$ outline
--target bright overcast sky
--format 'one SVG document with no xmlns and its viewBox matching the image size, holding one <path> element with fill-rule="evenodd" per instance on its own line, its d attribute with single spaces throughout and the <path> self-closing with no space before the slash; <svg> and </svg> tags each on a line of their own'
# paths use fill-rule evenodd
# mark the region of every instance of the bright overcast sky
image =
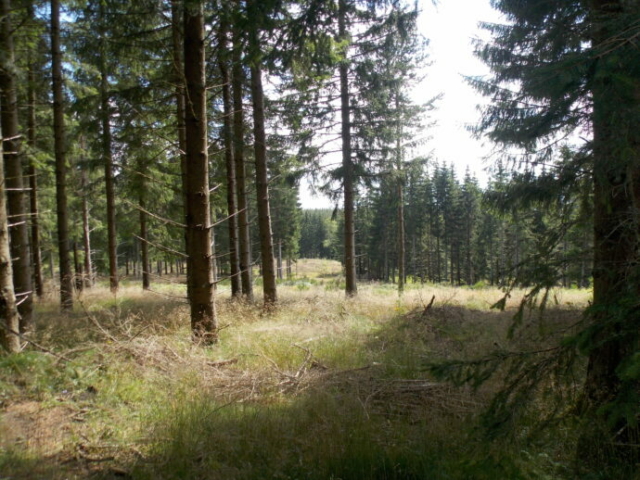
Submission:
<svg viewBox="0 0 640 480">
<path fill-rule="evenodd" d="M 419 29 L 430 42 L 429 52 L 432 65 L 428 68 L 426 78 L 416 91 L 416 101 L 425 101 L 441 93 L 443 98 L 437 103 L 437 108 L 431 115 L 436 124 L 428 133 L 431 138 L 424 148 L 426 153 L 433 152 L 433 157 L 441 162 L 454 163 L 461 177 L 467 166 L 483 181 L 487 178 L 483 171 L 487 165 L 482 159 L 491 151 L 491 146 L 481 141 L 475 141 L 465 127 L 477 123 L 479 119 L 478 105 L 487 101 L 464 81 L 464 76 L 482 76 L 488 74 L 488 68 L 473 55 L 472 39 L 477 38 L 487 38 L 487 34 L 478 27 L 479 22 L 499 22 L 499 14 L 489 6 L 489 0 L 439 0 L 435 7 L 429 0 L 421 0 L 422 12 L 419 21 Z M 330 203 L 325 198 L 313 197 L 306 189 L 303 181 L 300 198 L 303 208 L 330 208 Z"/>
</svg>

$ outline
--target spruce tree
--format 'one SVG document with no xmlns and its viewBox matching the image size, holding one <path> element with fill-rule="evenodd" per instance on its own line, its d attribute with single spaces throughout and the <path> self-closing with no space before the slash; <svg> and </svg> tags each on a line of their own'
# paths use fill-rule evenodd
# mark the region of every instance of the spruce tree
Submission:
<svg viewBox="0 0 640 480">
<path fill-rule="evenodd" d="M 270 207 L 267 147 L 264 106 L 265 102 L 262 75 L 263 49 L 261 37 L 263 33 L 262 29 L 267 18 L 267 14 L 264 3 L 260 3 L 256 0 L 250 0 L 247 5 L 249 48 L 249 57 L 254 128 L 254 157 L 256 169 L 256 183 L 257 205 L 261 258 L 261 268 L 263 279 L 263 293 L 265 306 L 277 304 L 277 290 L 274 248 L 272 231 Z"/>
<path fill-rule="evenodd" d="M 210 204 L 209 171 L 206 104 L 205 59 L 205 31 L 203 2 L 199 0 L 190 0 L 184 7 L 184 72 L 187 100 L 186 107 L 186 161 L 188 252 L 189 259 L 188 276 L 191 312 L 191 323 L 194 340 L 208 344 L 218 342 L 218 330 L 215 303 L 215 277 L 212 244 L 213 243 Z"/>
<path fill-rule="evenodd" d="M 17 310 L 15 294 L 13 284 L 13 277 L 11 257 L 9 245 L 9 234 L 7 209 L 6 206 L 4 166 L 3 162 L 0 162 L 0 344 L 8 353 L 16 353 L 20 351 L 19 324 L 20 318 Z M 3 144 L 0 148 L 4 148 Z"/>
<path fill-rule="evenodd" d="M 230 12 L 228 6 L 222 5 L 220 16 L 220 22 L 218 30 L 218 65 L 222 82 L 223 119 L 222 134 L 226 170 L 227 196 L 228 228 L 231 293 L 234 298 L 240 297 L 242 293 L 240 271 L 238 231 L 238 219 L 236 177 L 236 170 L 233 147 L 233 133 L 232 129 L 233 119 L 233 109 L 231 91 L 231 76 L 229 70 L 230 53 L 228 47 L 228 37 Z"/>
<path fill-rule="evenodd" d="M 28 21 L 30 25 L 29 34 L 36 38 L 29 38 L 27 47 L 28 51 L 27 56 L 27 130 L 26 134 L 28 149 L 28 159 L 27 172 L 29 187 L 29 209 L 31 229 L 30 239 L 35 293 L 38 297 L 42 297 L 44 290 L 44 282 L 42 268 L 41 239 L 38 200 L 38 183 L 36 154 L 38 150 L 37 139 L 37 110 L 38 92 L 42 84 L 38 77 L 42 70 L 42 57 L 40 35 L 44 27 L 35 17 L 34 2 L 27 2 L 26 8 Z"/>
<path fill-rule="evenodd" d="M 243 104 L 245 77 L 243 66 L 243 59 L 244 37 L 241 25 L 242 15 L 240 9 L 240 0 L 234 0 L 234 19 L 232 27 L 232 69 L 231 73 L 233 112 L 233 154 L 235 166 L 238 216 L 238 237 L 239 259 L 242 293 L 246 300 L 253 301 L 253 266 L 251 245 L 249 207 L 247 191 L 247 171 L 245 161 L 245 125 Z"/>
<path fill-rule="evenodd" d="M 638 230 L 637 199 L 640 195 L 640 132 L 637 127 L 640 122 L 640 54 L 636 42 L 640 5 L 638 1 L 610 0 L 546 2 L 499 0 L 493 3 L 510 21 L 509 25 L 489 26 L 494 38 L 480 53 L 495 73 L 491 82 L 475 82 L 493 100 L 479 128 L 497 143 L 525 148 L 525 160 L 536 165 L 556 155 L 555 143 L 559 136 L 580 129 L 593 133 L 582 151 L 589 158 L 594 197 L 594 300 L 582 332 L 576 339 L 575 347 L 589 359 L 580 410 L 587 421 L 577 450 L 582 468 L 602 469 L 608 463 L 621 460 L 631 466 L 638 460 L 637 400 L 640 390 L 640 381 L 637 357 L 640 315 L 635 307 L 640 286 L 638 270 Z"/>
<path fill-rule="evenodd" d="M 18 78 L 14 52 L 14 37 L 15 25 L 11 2 L 7 0 L 1 0 L 0 5 L 0 45 L 3 51 L 0 67 L 0 120 L 2 124 L 3 140 L 3 158 L 4 162 L 8 213 L 11 220 L 9 231 L 11 239 L 10 246 L 13 265 L 13 279 L 17 297 L 21 300 L 18 307 L 21 317 L 21 330 L 25 331 L 33 328 L 33 297 L 31 260 L 26 199 L 23 177 L 22 157 L 23 157 L 22 137 L 20 133 L 18 115 Z"/>
<path fill-rule="evenodd" d="M 73 275 L 71 269 L 68 210 L 67 187 L 67 155 L 64 107 L 61 42 L 60 31 L 60 2 L 56 0 L 51 0 L 51 35 L 52 69 L 53 109 L 53 124 L 55 145 L 56 183 L 56 200 L 60 280 L 60 293 L 62 309 L 71 310 L 73 306 L 73 288 L 72 283 Z"/>
</svg>

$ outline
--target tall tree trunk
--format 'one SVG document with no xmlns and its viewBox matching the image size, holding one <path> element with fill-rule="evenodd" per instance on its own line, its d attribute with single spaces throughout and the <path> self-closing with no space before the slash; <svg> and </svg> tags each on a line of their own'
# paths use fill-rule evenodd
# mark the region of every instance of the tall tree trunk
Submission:
<svg viewBox="0 0 640 480">
<path fill-rule="evenodd" d="M 13 31 L 11 5 L 10 0 L 0 0 L 0 44 L 3 53 L 0 68 L 0 118 L 3 134 L 3 151 L 8 211 L 10 222 L 10 245 L 15 293 L 21 300 L 18 309 L 21 317 L 20 328 L 23 332 L 33 328 L 33 295 L 30 247 L 26 199 L 23 186 L 22 157 L 22 149 L 19 133 L 17 91 L 15 74 Z"/>
<path fill-rule="evenodd" d="M 75 275 L 75 285 L 76 291 L 81 292 L 83 289 L 83 279 L 82 264 L 79 257 L 77 243 L 74 239 L 73 246 L 73 259 Z"/>
<path fill-rule="evenodd" d="M 383 282 L 388 282 L 390 278 L 389 254 L 388 243 L 388 233 L 385 229 L 383 236 L 383 273 L 381 277 L 385 281 Z"/>
<path fill-rule="evenodd" d="M 599 54 L 596 74 L 592 86 L 593 111 L 594 177 L 594 297 L 591 311 L 595 332 L 591 341 L 582 405 L 588 422 L 577 447 L 580 465 L 600 469 L 608 463 L 622 461 L 629 465 L 638 464 L 640 453 L 637 447 L 640 437 L 637 426 L 629 423 L 628 416 L 620 415 L 615 421 L 603 418 L 603 412 L 611 412 L 617 401 L 628 402 L 627 408 L 637 408 L 637 396 L 640 386 L 637 375 L 630 375 L 633 356 L 639 349 L 638 330 L 640 319 L 637 302 L 640 291 L 640 273 L 638 269 L 639 232 L 638 206 L 640 202 L 640 133 L 638 129 L 638 112 L 640 105 L 640 77 L 631 77 L 633 69 L 625 60 L 625 50 L 636 47 L 631 44 L 611 48 L 611 40 L 619 33 L 623 16 L 636 20 L 639 16 L 637 2 L 625 2 L 621 0 L 591 0 L 593 27 L 592 35 L 594 48 Z M 636 54 L 627 52 L 632 59 Z"/>
<path fill-rule="evenodd" d="M 20 327 L 20 319 L 16 305 L 16 299 L 13 286 L 13 277 L 11 257 L 9 242 L 8 221 L 6 200 L 4 168 L 4 163 L 0 161 L 0 344 L 4 349 L 10 353 L 16 353 L 20 351 L 20 339 L 18 335 Z M 4 148 L 4 142 L 1 143 L 0 150 Z"/>
<path fill-rule="evenodd" d="M 251 85 L 253 105 L 254 129 L 254 151 L 256 170 L 256 183 L 257 205 L 262 267 L 264 301 L 267 306 L 277 303 L 277 288 L 270 211 L 268 183 L 267 157 L 264 112 L 264 99 L 262 81 L 262 73 L 261 66 L 255 62 L 251 67 Z"/>
<path fill-rule="evenodd" d="M 172 53 L 174 68 L 174 74 L 176 105 L 177 131 L 180 161 L 181 179 L 183 198 L 183 216 L 184 214 L 185 223 L 188 215 L 187 199 L 186 195 L 187 189 L 186 144 L 185 119 L 186 100 L 185 95 L 185 85 L 183 61 L 184 48 L 182 31 L 181 27 L 182 23 L 182 8 L 180 0 L 171 0 L 172 28 Z M 188 231 L 185 231 L 185 251 L 189 251 L 188 241 L 189 237 Z M 187 297 L 190 298 L 190 285 L 187 281 Z M 187 270 L 189 267 L 189 262 L 187 262 Z"/>
<path fill-rule="evenodd" d="M 440 240 L 440 236 L 439 233 L 436 237 L 436 245 L 435 254 L 436 256 L 435 261 L 436 259 L 435 266 L 435 281 L 439 283 L 440 281 L 441 283 L 441 263 Z"/>
<path fill-rule="evenodd" d="M 55 285 L 55 273 L 54 269 L 53 254 L 54 256 L 53 250 L 49 250 L 48 261 L 48 265 L 50 277 L 53 284 Z"/>
<path fill-rule="evenodd" d="M 109 280 L 111 292 L 117 292 L 119 284 L 118 273 L 116 219 L 115 196 L 112 149 L 112 140 L 110 120 L 110 101 L 107 62 L 107 52 L 105 27 L 106 23 L 104 2 L 100 2 L 100 49 L 99 56 L 101 82 L 100 86 L 102 135 L 102 155 L 105 173 L 106 206 L 109 268 Z"/>
<path fill-rule="evenodd" d="M 68 221 L 66 183 L 66 157 L 64 111 L 63 83 L 62 72 L 62 57 L 60 47 L 60 0 L 51 0 L 51 37 L 52 59 L 53 109 L 53 120 L 56 167 L 56 202 L 58 226 L 58 241 L 60 272 L 60 285 L 61 305 L 64 310 L 70 310 L 73 306 L 73 296 L 71 262 L 69 252 Z"/>
<path fill-rule="evenodd" d="M 31 225 L 31 249 L 33 272 L 33 277 L 35 292 L 38 297 L 42 297 L 44 290 L 44 284 L 42 268 L 42 259 L 40 243 L 38 196 L 38 182 L 34 158 L 36 147 L 36 129 L 37 125 L 36 114 L 36 102 L 37 98 L 36 94 L 37 70 L 35 61 L 33 58 L 33 49 L 28 49 L 29 61 L 27 102 L 27 140 L 31 154 L 28 162 L 27 173 L 29 181 L 29 200 L 30 206 L 29 210 Z M 29 2 L 28 7 L 28 16 L 31 20 L 35 19 L 33 4 Z"/>
<path fill-rule="evenodd" d="M 451 242 L 450 251 L 449 249 L 450 254 L 449 265 L 449 273 L 450 277 L 449 279 L 452 286 L 456 285 L 455 284 L 455 263 L 456 265 L 455 248 L 454 241 L 451 237 L 449 240 Z"/>
<path fill-rule="evenodd" d="M 281 280 L 283 279 L 283 275 L 282 268 L 283 270 L 282 253 L 282 242 L 280 239 L 278 242 L 277 267 L 277 277 L 280 281 Z"/>
<path fill-rule="evenodd" d="M 458 286 L 462 285 L 461 261 L 461 252 L 460 243 L 458 240 L 456 247 L 456 281 Z"/>
<path fill-rule="evenodd" d="M 221 15 L 218 37 L 218 60 L 222 83 L 222 90 L 224 117 L 223 124 L 223 135 L 227 181 L 228 228 L 229 233 L 231 294 L 235 298 L 241 296 L 242 292 L 240 273 L 238 234 L 238 225 L 236 198 L 236 176 L 233 152 L 232 122 L 233 110 L 230 79 L 228 64 L 229 57 L 228 46 L 228 11 L 226 8 Z"/>
<path fill-rule="evenodd" d="M 354 170 L 351 147 L 351 131 L 348 70 L 348 60 L 344 59 L 339 66 L 340 92 L 341 116 L 342 123 L 341 128 L 344 205 L 344 242 L 346 293 L 347 297 L 357 295 L 356 272 L 355 226 L 355 201 Z M 341 41 L 347 40 L 346 18 L 347 14 L 346 0 L 339 0 L 338 9 L 339 37 Z"/>
<path fill-rule="evenodd" d="M 405 271 L 405 260 L 406 256 L 405 247 L 405 224 L 404 205 L 403 178 L 404 174 L 403 163 L 402 138 L 402 127 L 400 119 L 400 111 L 399 96 L 400 92 L 396 90 L 395 95 L 395 104 L 397 117 L 396 132 L 396 160 L 398 173 L 397 184 L 397 195 L 398 207 L 397 211 L 398 225 L 398 273 L 399 277 L 398 282 L 398 290 L 400 294 L 404 291 L 405 281 L 406 276 Z"/>
<path fill-rule="evenodd" d="M 251 244 L 248 205 L 246 189 L 246 168 L 244 158 L 244 148 L 245 144 L 244 135 L 243 88 L 242 47 L 242 34 L 240 28 L 235 21 L 233 28 L 233 62 L 232 73 L 233 117 L 233 144 L 236 179 L 238 219 L 239 261 L 240 265 L 242 293 L 248 301 L 253 301 L 253 294 Z"/>
<path fill-rule="evenodd" d="M 207 132 L 204 31 L 203 5 L 202 0 L 186 2 L 184 9 L 184 63 L 187 101 L 185 113 L 187 188 L 187 221 L 189 266 L 188 271 L 188 281 L 190 289 L 191 323 L 194 340 L 206 344 L 215 343 L 219 337 L 214 299 L 215 292 L 213 254 L 212 249 L 212 229 L 210 211 L 209 174 Z"/>
<path fill-rule="evenodd" d="M 89 218 L 88 193 L 87 194 L 88 186 L 88 181 L 86 172 L 81 172 L 83 189 L 82 202 L 82 213 L 83 235 L 84 263 L 84 281 L 85 287 L 89 287 L 93 286 L 93 267 L 91 253 L 90 229 Z"/>
<path fill-rule="evenodd" d="M 398 200 L 398 208 L 397 212 L 398 220 L 398 277 L 399 275 L 398 284 L 398 290 L 401 294 L 404 290 L 406 274 L 405 273 L 405 230 L 404 207 L 404 199 L 402 179 L 398 178 L 397 190 Z"/>
<path fill-rule="evenodd" d="M 465 270 L 466 274 L 466 282 L 468 286 L 473 285 L 472 265 L 471 258 L 471 252 L 472 246 L 471 242 L 472 226 L 472 222 L 471 218 L 467 218 L 466 239 L 466 266 Z"/>
<path fill-rule="evenodd" d="M 147 231 L 147 222 L 146 213 L 143 212 L 146 208 L 144 192 L 144 185 L 140 192 L 139 203 L 140 209 L 139 213 L 140 229 L 140 236 L 141 240 L 140 244 L 141 252 L 142 274 L 142 286 L 144 290 L 150 290 L 150 282 L 149 261 L 148 254 Z"/>
</svg>

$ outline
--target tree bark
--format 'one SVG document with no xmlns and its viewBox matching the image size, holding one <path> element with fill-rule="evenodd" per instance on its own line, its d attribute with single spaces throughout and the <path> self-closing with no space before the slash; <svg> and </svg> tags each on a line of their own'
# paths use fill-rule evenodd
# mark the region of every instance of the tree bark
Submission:
<svg viewBox="0 0 640 480">
<path fill-rule="evenodd" d="M 89 218 L 88 193 L 87 194 L 88 186 L 87 174 L 84 171 L 81 173 L 83 186 L 82 205 L 83 240 L 84 258 L 84 281 L 85 287 L 93 287 L 93 267 L 91 253 L 91 248 L 90 229 Z"/>
<path fill-rule="evenodd" d="M 150 280 L 148 251 L 147 234 L 147 221 L 145 212 L 146 208 L 144 192 L 144 184 L 142 185 L 139 201 L 140 209 L 139 213 L 140 229 L 140 236 L 141 240 L 140 244 L 141 252 L 142 274 L 142 286 L 144 290 L 150 290 Z"/>
<path fill-rule="evenodd" d="M 182 32 L 180 26 L 182 23 L 182 13 L 181 2 L 178 0 L 171 0 L 172 27 L 172 54 L 174 66 L 174 74 L 176 106 L 177 132 L 181 174 L 181 178 L 183 197 L 183 214 L 186 223 L 187 215 L 187 201 L 186 192 L 188 191 L 187 184 L 186 149 L 185 116 L 186 103 L 185 92 L 183 58 L 184 49 Z M 185 251 L 189 252 L 188 239 L 188 231 L 185 230 Z M 187 282 L 187 297 L 190 298 L 190 289 L 189 282 Z M 189 263 L 187 260 L 187 271 L 189 267 Z"/>
<path fill-rule="evenodd" d="M 232 297 L 237 298 L 241 296 L 242 292 L 240 273 L 237 209 L 236 200 L 237 196 L 236 189 L 236 176 L 233 152 L 232 122 L 233 110 L 229 69 L 228 64 L 228 13 L 225 9 L 221 15 L 218 37 L 218 61 L 222 84 L 222 93 L 224 117 L 222 133 L 223 137 L 227 178 L 227 195 L 228 219 L 230 272 L 231 290 Z"/>
<path fill-rule="evenodd" d="M 466 244 L 466 264 L 465 268 L 466 280 L 467 285 L 470 286 L 474 284 L 473 279 L 472 268 L 471 255 L 472 245 L 471 241 L 472 229 L 472 217 L 470 212 L 467 212 L 467 220 L 465 240 Z"/>
<path fill-rule="evenodd" d="M 30 149 L 31 155 L 28 162 L 27 172 L 30 190 L 29 195 L 29 208 L 31 227 L 31 250 L 33 270 L 33 278 L 35 290 L 35 294 L 40 298 L 44 292 L 44 284 L 42 268 L 42 259 L 40 243 L 38 195 L 38 182 L 34 158 L 36 147 L 36 130 L 37 126 L 36 113 L 36 85 L 37 79 L 36 64 L 33 58 L 33 49 L 29 49 L 29 62 L 27 104 L 27 141 Z M 31 20 L 35 19 L 33 4 L 29 2 L 28 7 L 28 15 Z"/>
<path fill-rule="evenodd" d="M 214 269 L 212 249 L 212 227 L 210 219 L 209 170 L 208 157 L 206 99 L 203 2 L 199 0 L 186 2 L 184 12 L 184 60 L 187 106 L 185 114 L 187 188 L 187 221 L 189 266 L 188 271 L 188 280 L 190 288 L 191 323 L 194 340 L 206 344 L 215 343 L 219 337 L 214 299 Z"/>
<path fill-rule="evenodd" d="M 249 301 L 253 301 L 254 297 L 253 290 L 252 272 L 253 264 L 251 256 L 251 242 L 246 184 L 246 168 L 244 158 L 244 148 L 245 144 L 244 135 L 243 87 L 242 48 L 242 33 L 236 21 L 233 26 L 232 90 L 233 100 L 233 144 L 236 179 L 238 219 L 239 264 L 241 275 L 241 284 L 243 296 Z"/>
<path fill-rule="evenodd" d="M 13 31 L 11 8 L 11 2 L 7 0 L 0 0 L 0 44 L 3 52 L 0 69 L 0 120 L 3 132 L 3 152 L 9 221 L 10 243 L 14 286 L 16 296 L 23 297 L 18 308 L 21 318 L 19 328 L 23 331 L 33 329 L 33 312 L 32 277 L 27 210 L 25 192 L 23 187 L 22 152 L 19 130 L 18 115 L 17 84 L 15 75 Z"/>
<path fill-rule="evenodd" d="M 637 20 L 638 6 L 618 0 L 591 0 L 593 47 L 599 54 L 596 74 L 592 84 L 593 111 L 594 179 L 594 297 L 591 311 L 595 332 L 591 342 L 582 406 L 588 422 L 577 447 L 580 466 L 599 469 L 613 461 L 636 465 L 640 456 L 637 447 L 640 435 L 636 426 L 630 425 L 623 415 L 605 422 L 603 411 L 614 409 L 617 402 L 640 391 L 640 384 L 637 379 L 625 378 L 625 365 L 638 349 L 638 327 L 640 323 L 640 313 L 636 305 L 640 290 L 640 273 L 637 268 L 640 224 L 638 217 L 638 206 L 640 202 L 640 134 L 637 129 L 640 103 L 640 77 L 631 78 L 628 72 L 634 70 L 623 61 L 626 47 L 619 47 L 611 59 L 611 40 L 619 33 L 620 23 L 615 21 L 632 12 Z M 631 51 L 628 58 L 635 58 Z"/>
<path fill-rule="evenodd" d="M 108 246 L 109 274 L 110 289 L 114 294 L 118 289 L 119 284 L 118 273 L 115 193 L 113 167 L 111 126 L 110 121 L 111 116 L 109 104 L 110 100 L 107 65 L 107 50 L 106 43 L 104 2 L 100 2 L 100 73 L 101 80 L 100 87 L 102 131 L 102 153 L 105 175 L 106 209 Z"/>
<path fill-rule="evenodd" d="M 398 229 L 398 273 L 399 277 L 398 282 L 398 290 L 401 295 L 404 290 L 406 274 L 405 273 L 405 261 L 406 257 L 405 246 L 405 225 L 404 202 L 403 179 L 404 174 L 403 163 L 402 138 L 402 127 L 400 119 L 400 114 L 399 91 L 395 91 L 395 103 L 397 119 L 396 130 L 396 162 L 398 174 L 397 185 L 398 209 L 397 207 Z"/>
<path fill-rule="evenodd" d="M 20 328 L 19 316 L 16 305 L 16 299 L 13 287 L 13 277 L 11 257 L 9 242 L 8 221 L 5 196 L 5 186 L 4 163 L 0 161 L 0 323 L 0 344 L 4 349 L 10 353 L 16 353 L 20 351 L 20 339 L 17 334 Z M 0 150 L 4 145 L 0 144 Z"/>
<path fill-rule="evenodd" d="M 281 280 L 283 279 L 283 275 L 282 271 L 283 267 L 282 256 L 282 240 L 279 240 L 278 243 L 277 265 L 277 277 L 280 281 Z"/>
<path fill-rule="evenodd" d="M 52 60 L 53 108 L 53 120 L 56 167 L 56 202 L 58 226 L 58 242 L 60 270 L 60 285 L 61 305 L 63 310 L 70 310 L 73 306 L 72 272 L 69 251 L 68 220 L 66 184 L 66 157 L 64 111 L 63 83 L 62 72 L 62 57 L 60 47 L 60 0 L 51 0 L 51 38 Z"/>
<path fill-rule="evenodd" d="M 274 250 L 271 223 L 269 197 L 266 141 L 264 111 L 264 98 L 262 82 L 262 73 L 261 66 L 256 62 L 251 67 L 251 85 L 253 105 L 254 129 L 254 151 L 256 170 L 256 185 L 258 220 L 261 251 L 261 260 L 263 280 L 263 290 L 265 306 L 277 303 L 277 287 L 274 256 Z"/>
<path fill-rule="evenodd" d="M 79 258 L 77 242 L 74 239 L 73 246 L 73 256 L 74 270 L 75 274 L 74 276 L 75 280 L 74 285 L 75 283 L 75 288 L 77 292 L 82 292 L 84 284 L 83 280 L 83 276 L 82 265 Z"/>
<path fill-rule="evenodd" d="M 398 207 L 397 211 L 398 221 L 398 290 L 401 294 L 404 290 L 406 274 L 405 273 L 405 230 L 404 207 L 404 199 L 402 179 L 398 178 L 397 190 L 398 200 Z"/>
<path fill-rule="evenodd" d="M 355 230 L 355 202 L 354 169 L 351 148 L 351 129 L 349 95 L 348 61 L 346 57 L 339 65 L 341 120 L 342 159 L 344 200 L 344 241 L 346 296 L 357 296 L 356 269 Z M 348 39 L 346 24 L 346 0 L 339 0 L 338 7 L 339 39 L 343 41 Z"/>
</svg>

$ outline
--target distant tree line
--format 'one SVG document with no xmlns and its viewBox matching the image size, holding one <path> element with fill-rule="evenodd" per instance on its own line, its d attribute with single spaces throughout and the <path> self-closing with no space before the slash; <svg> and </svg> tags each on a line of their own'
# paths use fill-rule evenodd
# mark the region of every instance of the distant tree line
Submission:
<svg viewBox="0 0 640 480">
<path fill-rule="evenodd" d="M 453 167 L 418 159 L 407 170 L 404 201 L 405 223 L 406 278 L 413 282 L 448 283 L 452 285 L 507 285 L 530 286 L 544 274 L 547 282 L 557 286 L 587 288 L 592 282 L 591 198 L 587 185 L 581 189 L 583 196 L 567 195 L 549 195 L 546 205 L 531 205 L 526 210 L 509 199 L 516 194 L 521 200 L 528 194 L 525 188 L 513 192 L 519 176 L 499 168 L 484 189 L 479 186 L 477 178 L 468 171 L 461 180 Z M 361 194 L 356 203 L 357 272 L 360 279 L 398 283 L 398 197 L 394 188 L 389 188 L 388 179 L 382 178 L 377 187 Z M 302 215 L 299 255 L 306 258 L 342 258 L 340 212 L 329 210 L 303 210 Z M 536 177 L 542 181 L 554 175 L 541 170 Z"/>
</svg>

